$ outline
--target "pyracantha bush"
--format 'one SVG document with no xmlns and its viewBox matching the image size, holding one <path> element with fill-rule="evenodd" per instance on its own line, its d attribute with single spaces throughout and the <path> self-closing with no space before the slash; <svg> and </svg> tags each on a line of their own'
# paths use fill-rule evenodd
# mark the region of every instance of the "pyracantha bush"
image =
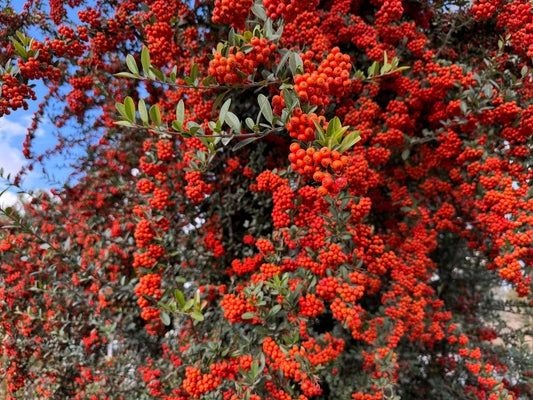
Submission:
<svg viewBox="0 0 533 400">
<path fill-rule="evenodd" d="M 85 150 L 76 163 L 76 178 L 60 189 L 35 193 L 22 210 L 3 208 L 0 236 L 0 394 L 7 399 L 210 399 L 214 400 L 399 399 L 531 399 L 533 361 L 520 322 L 507 326 L 511 312 L 520 317 L 532 304 L 533 228 L 533 163 L 532 4 L 525 0 L 441 1 L 249 0 L 129 0 L 117 1 L 51 0 L 47 3 L 28 1 L 20 13 L 5 5 L 0 11 L 0 117 L 25 107 L 36 98 L 35 84 L 48 89 L 23 143 L 29 168 L 74 146 Z M 57 131 L 57 147 L 39 156 L 31 150 L 32 139 L 46 114 L 51 114 Z M 518 294 L 514 301 L 501 294 L 512 289 Z M 11 184 L 19 185 L 25 170 Z"/>
</svg>

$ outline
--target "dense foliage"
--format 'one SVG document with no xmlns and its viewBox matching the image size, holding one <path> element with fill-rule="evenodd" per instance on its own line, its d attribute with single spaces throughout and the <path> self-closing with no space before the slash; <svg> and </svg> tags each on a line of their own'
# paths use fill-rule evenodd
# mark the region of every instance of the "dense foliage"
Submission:
<svg viewBox="0 0 533 400">
<path fill-rule="evenodd" d="M 23 143 L 30 168 L 74 145 L 84 149 L 75 178 L 65 187 L 35 194 L 24 210 L 4 209 L 0 236 L 0 374 L 7 399 L 266 399 L 531 399 L 533 362 L 522 331 L 508 328 L 501 311 L 523 312 L 530 305 L 533 258 L 532 138 L 533 128 L 533 5 L 527 0 L 424 1 L 416 0 L 203 0 L 51 0 L 47 3 L 29 0 L 20 13 L 5 4 L 0 11 L 0 117 L 35 100 L 33 83 L 49 90 Z M 58 146 L 43 155 L 32 152 L 32 140 L 42 120 L 52 117 Z M 523 301 L 503 301 L 497 289 L 513 287 Z M 24 170 L 11 184 L 19 185 Z"/>
</svg>

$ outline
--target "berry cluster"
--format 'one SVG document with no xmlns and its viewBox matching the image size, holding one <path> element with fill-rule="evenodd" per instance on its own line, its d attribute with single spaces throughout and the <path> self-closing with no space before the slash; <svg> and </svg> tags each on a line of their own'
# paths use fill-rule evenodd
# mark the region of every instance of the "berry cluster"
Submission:
<svg viewBox="0 0 533 400">
<path fill-rule="evenodd" d="M 161 276 L 157 274 L 148 274 L 141 277 L 139 284 L 135 289 L 135 294 L 139 297 L 137 301 L 138 305 L 143 309 L 141 316 L 147 321 L 155 319 L 159 317 L 160 311 L 158 308 L 153 308 L 151 302 L 144 297 L 145 296 L 151 297 L 156 301 L 160 299 L 163 292 L 160 288 L 161 284 Z"/>
<path fill-rule="evenodd" d="M 306 317 L 310 318 L 315 317 L 321 314 L 324 310 L 324 305 L 321 300 L 317 298 L 315 294 L 306 294 L 306 297 L 299 297 L 299 303 L 300 309 L 299 314 Z"/>
<path fill-rule="evenodd" d="M 343 156 L 336 150 L 331 151 L 328 147 L 323 147 L 318 151 L 313 147 L 309 147 L 305 150 L 301 148 L 299 143 L 292 143 L 290 147 L 291 152 L 288 157 L 291 164 L 291 168 L 305 177 L 309 178 L 312 174 L 313 179 L 322 185 L 318 189 L 319 194 L 324 196 L 328 194 L 335 194 L 341 189 L 347 186 L 348 181 L 343 175 L 344 171 L 348 164 L 348 156 Z"/>
<path fill-rule="evenodd" d="M 10 115 L 10 110 L 16 110 L 20 108 L 27 110 L 28 106 L 26 99 L 36 100 L 37 99 L 34 91 L 28 86 L 19 82 L 13 75 L 6 73 L 0 77 L 0 81 L 2 85 L 0 89 L 0 117 L 4 115 Z"/>
<path fill-rule="evenodd" d="M 238 30 L 242 30 L 245 25 L 245 21 L 253 4 L 253 0 L 215 0 L 212 19 L 213 22 L 223 24 L 228 24 Z"/>
<path fill-rule="evenodd" d="M 252 303 L 256 300 L 252 299 L 246 299 L 242 291 L 237 297 L 235 294 L 229 294 L 225 295 L 223 299 L 220 303 L 224 310 L 224 317 L 232 323 L 242 322 L 257 323 L 262 323 L 261 319 L 256 317 L 249 319 L 243 320 L 242 315 L 247 312 L 257 312 L 256 307 Z"/>
<path fill-rule="evenodd" d="M 263 0 L 263 5 L 265 8 L 267 16 L 273 20 L 275 20 L 281 17 L 286 21 L 293 21 L 297 16 L 306 11 L 315 9 L 319 2 L 318 0 Z"/>
<path fill-rule="evenodd" d="M 246 82 L 249 76 L 257 70 L 260 65 L 265 65 L 269 63 L 271 55 L 276 48 L 275 44 L 270 42 L 264 38 L 252 37 L 249 44 L 254 47 L 250 52 L 246 53 L 235 47 L 229 48 L 229 54 L 226 58 L 219 52 L 214 52 L 214 59 L 210 60 L 208 71 L 211 76 L 215 77 L 218 83 L 231 85 L 237 83 L 241 83 Z"/>
<path fill-rule="evenodd" d="M 318 67 L 310 60 L 312 53 L 299 54 L 304 61 L 304 74 L 299 74 L 294 76 L 294 89 L 303 103 L 308 102 L 312 105 L 319 106 L 327 106 L 330 102 L 333 96 L 342 96 L 346 88 L 351 84 L 350 75 L 351 64 L 349 55 L 341 53 L 339 47 L 334 47 Z M 279 116 L 285 105 L 285 101 L 282 94 L 273 96 L 273 102 L 274 110 Z"/>
<path fill-rule="evenodd" d="M 218 377 L 213 376 L 213 374 L 202 374 L 200 370 L 191 366 L 187 366 L 185 374 L 186 378 L 183 382 L 182 386 L 184 390 L 188 392 L 193 398 L 198 398 L 207 392 L 215 390 L 223 381 Z"/>
<path fill-rule="evenodd" d="M 315 140 L 315 132 L 316 128 L 313 121 L 315 121 L 323 127 L 326 123 L 325 117 L 319 116 L 315 113 L 307 114 L 303 113 L 300 108 L 296 108 L 293 112 L 293 116 L 286 125 L 286 129 L 287 129 L 291 137 L 295 138 L 301 141 L 309 142 Z"/>
</svg>

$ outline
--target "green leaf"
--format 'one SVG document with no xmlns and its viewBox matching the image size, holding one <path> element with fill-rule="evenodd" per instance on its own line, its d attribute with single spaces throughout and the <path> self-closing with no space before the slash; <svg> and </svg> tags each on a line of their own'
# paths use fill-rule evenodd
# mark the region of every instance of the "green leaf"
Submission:
<svg viewBox="0 0 533 400">
<path fill-rule="evenodd" d="M 295 107 L 293 99 L 288 90 L 284 88 L 283 90 L 282 88 L 283 98 L 284 100 L 286 105 L 290 112 L 291 111 L 295 108 L 293 107 Z"/>
<path fill-rule="evenodd" d="M 183 307 L 183 311 L 186 311 L 190 309 L 194 304 L 194 299 L 189 299 L 185 304 Z"/>
<path fill-rule="evenodd" d="M 383 75 L 389 72 L 392 68 L 392 64 L 384 64 L 381 68 L 380 70 L 380 74 Z"/>
<path fill-rule="evenodd" d="M 267 19 L 266 11 L 265 11 L 264 7 L 259 4 L 253 4 L 251 8 L 252 13 L 258 18 L 263 21 L 266 21 Z"/>
<path fill-rule="evenodd" d="M 290 55 L 289 60 L 289 68 L 292 74 L 294 75 L 298 72 L 303 72 L 303 61 L 299 54 L 295 52 L 294 52 Z"/>
<path fill-rule="evenodd" d="M 333 136 L 334 133 L 337 129 L 337 122 L 340 121 L 337 116 L 329 122 L 326 133 L 326 138 L 334 137 Z"/>
<path fill-rule="evenodd" d="M 250 371 L 252 375 L 253 380 L 254 379 L 258 376 L 259 370 L 259 366 L 257 361 L 253 361 L 251 365 L 251 367 Z M 392 353 L 392 352 L 393 351 L 389 352 Z"/>
<path fill-rule="evenodd" d="M 249 117 L 247 117 L 245 121 L 246 124 L 250 130 L 253 130 L 254 126 L 255 125 L 253 120 Z"/>
<path fill-rule="evenodd" d="M 277 304 L 270 309 L 270 314 L 275 315 L 280 312 L 282 308 L 281 305 Z"/>
<path fill-rule="evenodd" d="M 128 121 L 115 121 L 114 124 L 116 125 L 128 127 L 133 127 L 134 125 L 134 124 Z"/>
<path fill-rule="evenodd" d="M 151 79 L 153 79 L 153 76 L 157 77 L 157 79 L 163 82 L 165 81 L 165 76 L 161 71 L 154 67 L 150 66 L 150 74 L 147 76 Z"/>
<path fill-rule="evenodd" d="M 160 318 L 163 324 L 166 325 L 170 325 L 171 322 L 170 317 L 165 311 L 160 311 Z"/>
<path fill-rule="evenodd" d="M 314 120 L 312 120 L 316 128 L 315 136 L 317 140 L 321 141 L 325 141 L 326 138 L 325 133 L 326 133 L 323 128 L 318 121 L 317 121 L 313 119 Z"/>
<path fill-rule="evenodd" d="M 196 310 L 197 311 L 192 312 L 191 317 L 196 320 L 202 322 L 200 321 L 204 321 L 204 315 L 200 312 Z"/>
<path fill-rule="evenodd" d="M 149 51 L 147 47 L 143 47 L 141 54 L 141 62 L 144 73 L 147 78 L 149 76 L 150 68 L 150 56 Z"/>
<path fill-rule="evenodd" d="M 139 72 L 138 67 L 134 58 L 132 55 L 128 54 L 126 58 L 126 63 L 128 67 L 129 70 L 134 74 L 139 74 Z"/>
<path fill-rule="evenodd" d="M 125 108 L 125 105 L 121 103 L 117 102 L 116 104 L 115 102 L 115 106 L 117 110 L 120 114 L 121 116 L 125 117 L 127 116 Z"/>
<path fill-rule="evenodd" d="M 402 161 L 403 159 L 404 161 L 408 159 L 410 154 L 410 150 L 409 149 L 405 149 L 401 154 Z"/>
<path fill-rule="evenodd" d="M 123 77 L 130 78 L 139 79 L 139 76 L 133 74 L 128 72 L 119 72 L 121 73 L 114 74 L 114 76 L 119 77 Z"/>
<path fill-rule="evenodd" d="M 223 105 L 220 110 L 219 116 L 219 120 L 223 123 L 226 122 L 226 117 L 231 103 L 231 99 L 227 99 L 225 103 Z"/>
<path fill-rule="evenodd" d="M 267 98 L 263 94 L 259 94 L 258 99 L 258 101 L 261 111 L 269 123 L 270 121 L 271 125 L 273 121 L 273 112 L 270 104 Z"/>
<path fill-rule="evenodd" d="M 360 135 L 361 131 L 353 131 L 344 138 L 340 145 L 339 150 L 338 148 L 339 153 L 341 153 L 349 149 L 350 148 L 361 139 Z"/>
<path fill-rule="evenodd" d="M 234 113 L 228 111 L 226 115 L 225 122 L 232 128 L 235 133 L 240 134 L 241 128 L 241 123 L 238 118 Z"/>
<path fill-rule="evenodd" d="M 194 63 L 192 67 L 190 76 L 193 81 L 196 80 L 196 79 L 198 75 L 198 64 Z"/>
<path fill-rule="evenodd" d="M 228 44 L 231 46 L 235 46 L 235 32 L 234 28 L 231 28 L 228 34 Z"/>
<path fill-rule="evenodd" d="M 280 61 L 275 67 L 275 73 L 277 77 L 287 61 L 291 53 L 289 50 L 285 50 L 285 53 L 280 60 Z"/>
<path fill-rule="evenodd" d="M 259 139 L 261 137 L 249 137 L 237 143 L 232 149 L 232 151 L 235 151 L 255 141 Z"/>
<path fill-rule="evenodd" d="M 344 127 L 341 127 L 336 130 L 333 135 L 334 140 L 337 144 L 338 143 L 341 141 L 344 134 L 349 128 L 348 126 Z"/>
<path fill-rule="evenodd" d="M 149 112 L 150 113 L 150 117 L 153 123 L 158 127 L 161 125 L 161 115 L 159 107 L 156 105 L 152 105 Z"/>
<path fill-rule="evenodd" d="M 217 97 L 213 105 L 211 115 L 213 118 L 215 115 L 215 110 L 219 107 L 223 100 L 226 95 L 227 94 L 228 94 L 231 89 L 229 89 L 219 95 Z"/>
<path fill-rule="evenodd" d="M 143 99 L 140 99 L 138 105 L 138 109 L 140 118 L 144 125 L 148 125 L 149 120 L 148 119 L 148 114 L 147 109 L 145 103 Z"/>
<path fill-rule="evenodd" d="M 368 77 L 372 77 L 376 75 L 378 73 L 379 69 L 379 64 L 378 62 L 374 62 L 368 69 Z"/>
<path fill-rule="evenodd" d="M 136 113 L 135 110 L 135 105 L 133 99 L 129 96 L 127 96 L 124 101 L 125 111 L 127 119 L 131 122 L 135 122 Z"/>
<path fill-rule="evenodd" d="M 182 307 L 185 305 L 185 298 L 182 291 L 178 289 L 174 290 L 174 296 L 176 299 L 181 308 Z"/>
<path fill-rule="evenodd" d="M 177 105 L 176 108 L 176 120 L 182 125 L 183 125 L 185 117 L 185 113 L 184 104 L 183 100 L 180 100 Z"/>
<path fill-rule="evenodd" d="M 18 41 L 14 40 L 12 40 L 14 46 L 16 50 L 16 52 L 20 57 L 25 58 L 27 57 L 27 52 L 24 48 Z"/>
<path fill-rule="evenodd" d="M 256 313 L 252 312 L 246 312 L 240 317 L 243 319 L 252 319 L 257 317 L 258 315 Z"/>
</svg>

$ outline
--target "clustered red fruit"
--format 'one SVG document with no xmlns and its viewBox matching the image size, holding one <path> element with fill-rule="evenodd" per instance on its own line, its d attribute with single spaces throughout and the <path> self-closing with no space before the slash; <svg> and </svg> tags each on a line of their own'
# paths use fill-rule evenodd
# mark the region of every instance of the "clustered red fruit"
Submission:
<svg viewBox="0 0 533 400">
<path fill-rule="evenodd" d="M 211 76 L 215 77 L 218 83 L 231 85 L 237 83 L 242 83 L 248 81 L 248 76 L 255 72 L 260 65 L 267 65 L 271 59 L 271 54 L 276 50 L 276 45 L 264 38 L 252 37 L 249 44 L 254 47 L 251 51 L 246 53 L 235 47 L 230 47 L 229 54 L 226 58 L 218 51 L 214 53 L 214 59 L 210 60 L 208 71 Z"/>
<path fill-rule="evenodd" d="M 240 30 L 244 28 L 246 17 L 247 17 L 254 2 L 253 0 L 215 0 L 215 6 L 213 10 L 212 21 L 221 24 L 229 24 L 234 28 Z"/>
<path fill-rule="evenodd" d="M 323 147 L 318 151 L 313 147 L 308 147 L 307 150 L 302 149 L 298 143 L 292 143 L 290 147 L 291 152 L 288 157 L 291 164 L 291 168 L 305 177 L 312 176 L 315 181 L 322 184 L 318 189 L 320 195 L 335 194 L 340 190 L 347 186 L 347 180 L 343 175 L 348 163 L 348 156 L 343 156 L 336 150 L 331 151 L 328 147 Z"/>
<path fill-rule="evenodd" d="M 293 116 L 286 125 L 286 129 L 287 129 L 291 137 L 295 138 L 301 141 L 305 141 L 310 142 L 315 139 L 315 132 L 316 128 L 313 121 L 316 121 L 319 125 L 324 126 L 325 124 L 325 117 L 321 116 L 317 116 L 315 113 L 307 114 L 303 113 L 300 108 L 296 108 L 293 112 Z"/>
<path fill-rule="evenodd" d="M 163 292 L 160 288 L 161 284 L 161 276 L 157 274 L 148 274 L 141 277 L 139 284 L 135 289 L 135 294 L 139 297 L 137 301 L 139 305 L 143 310 L 141 315 L 143 319 L 147 320 L 147 321 L 159 318 L 160 311 L 159 308 L 155 307 L 153 303 L 143 297 L 143 295 L 150 297 L 156 302 L 160 299 Z"/>
<path fill-rule="evenodd" d="M 349 55 L 341 53 L 339 47 L 334 47 L 321 62 L 318 68 L 315 63 L 311 62 L 312 52 L 299 53 L 304 62 L 304 73 L 295 75 L 294 78 L 294 89 L 303 103 L 309 102 L 313 106 L 327 106 L 335 96 L 342 96 L 345 90 L 351 83 L 350 76 L 351 64 Z M 272 102 L 274 107 L 274 111 L 279 115 L 285 106 L 285 101 L 282 94 L 274 96 Z"/>
<path fill-rule="evenodd" d="M 34 91 L 30 87 L 25 84 L 21 83 L 14 77 L 10 74 L 6 73 L 0 78 L 1 87 L 0 88 L 0 117 L 4 115 L 9 115 L 11 111 L 9 110 L 16 110 L 20 108 L 27 110 L 28 108 L 27 99 L 36 100 L 37 98 Z"/>
<path fill-rule="evenodd" d="M 297 16 L 307 10 L 315 9 L 319 2 L 318 0 L 263 0 L 263 4 L 266 10 L 267 17 L 268 15 L 273 21 L 281 17 L 286 21 L 292 21 Z"/>
<path fill-rule="evenodd" d="M 242 317 L 244 313 L 249 312 L 255 313 L 257 310 L 254 304 L 257 300 L 256 298 L 249 299 L 245 298 L 244 293 L 242 292 L 237 296 L 234 294 L 229 294 L 225 295 L 223 299 L 220 303 L 224 310 L 224 317 L 228 319 L 232 323 L 242 322 L 255 323 L 262 323 L 261 319 L 256 317 L 243 320 Z"/>
</svg>

